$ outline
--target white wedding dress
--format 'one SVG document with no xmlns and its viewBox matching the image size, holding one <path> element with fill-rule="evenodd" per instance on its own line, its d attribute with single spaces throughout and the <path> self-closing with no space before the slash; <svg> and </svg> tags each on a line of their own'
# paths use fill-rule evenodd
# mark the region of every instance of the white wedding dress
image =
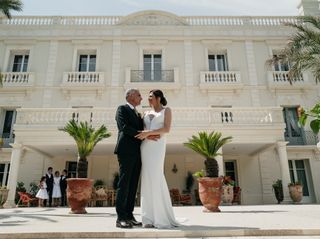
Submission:
<svg viewBox="0 0 320 239">
<path fill-rule="evenodd" d="M 142 221 L 143 225 L 150 224 L 157 228 L 170 228 L 179 225 L 174 216 L 172 205 L 166 180 L 164 174 L 164 163 L 166 148 L 166 135 L 162 135 L 157 141 L 145 139 L 142 143 L 141 148 L 142 167 L 141 172 L 141 209 Z M 165 109 L 159 112 L 150 111 L 145 114 L 144 119 L 145 129 L 150 130 L 158 129 L 164 127 L 164 119 Z"/>
</svg>

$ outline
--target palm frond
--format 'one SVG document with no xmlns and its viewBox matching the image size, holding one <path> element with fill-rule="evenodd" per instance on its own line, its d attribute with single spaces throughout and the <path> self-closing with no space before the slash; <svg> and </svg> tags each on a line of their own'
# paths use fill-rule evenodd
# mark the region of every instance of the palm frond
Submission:
<svg viewBox="0 0 320 239">
<path fill-rule="evenodd" d="M 283 51 L 281 51 L 280 56 L 274 57 L 266 61 L 266 65 L 270 67 L 276 64 L 281 63 L 288 62 L 290 66 L 289 73 L 289 79 L 290 85 L 296 79 L 301 77 L 303 71 L 311 71 L 314 77 L 317 84 L 320 79 L 320 18 L 313 16 L 303 16 L 298 18 L 298 23 L 285 23 L 286 26 L 294 28 L 296 31 L 290 38 L 288 43 Z"/>
<path fill-rule="evenodd" d="M 212 131 L 212 132 L 208 134 L 207 132 L 199 132 L 198 135 L 193 135 L 190 140 L 189 138 L 187 142 L 183 143 L 183 145 L 189 148 L 198 153 L 206 158 L 214 158 L 219 155 L 218 150 L 224 145 L 230 142 L 231 142 L 232 137 L 231 136 L 223 138 L 221 133 Z"/>
<path fill-rule="evenodd" d="M 7 18 L 11 19 L 11 12 L 12 10 L 17 11 L 22 11 L 23 7 L 23 4 L 21 0 L 1 0 L 0 3 L 0 9 Z"/>
<path fill-rule="evenodd" d="M 104 125 L 100 126 L 96 131 L 91 125 L 89 125 L 87 121 L 78 123 L 73 119 L 67 123 L 65 127 L 64 127 L 59 130 L 66 132 L 67 133 L 72 137 L 73 137 L 76 143 L 79 155 L 80 158 L 84 158 L 85 159 L 93 150 L 97 143 L 104 139 L 105 138 L 107 138 L 111 136 L 111 134 Z"/>
</svg>

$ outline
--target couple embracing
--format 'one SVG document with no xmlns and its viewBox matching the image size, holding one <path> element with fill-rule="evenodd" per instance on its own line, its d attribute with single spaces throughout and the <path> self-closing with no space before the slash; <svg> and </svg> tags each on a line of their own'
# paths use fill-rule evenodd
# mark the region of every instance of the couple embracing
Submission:
<svg viewBox="0 0 320 239">
<path fill-rule="evenodd" d="M 120 175 L 117 192 L 116 203 L 117 219 L 116 226 L 122 228 L 131 228 L 134 226 L 142 226 L 148 228 L 169 228 L 179 225 L 175 219 L 168 189 L 164 174 L 164 162 L 166 147 L 166 138 L 165 134 L 170 131 L 171 121 L 171 109 L 166 106 L 167 102 L 161 90 L 154 90 L 150 91 L 148 98 L 149 103 L 152 109 L 144 114 L 142 118 L 135 108 L 140 105 L 142 98 L 138 89 L 128 89 L 125 96 L 127 103 L 118 107 L 116 114 L 116 118 L 118 130 L 118 138 L 115 150 L 118 158 Z M 140 172 L 141 172 L 141 211 L 142 223 L 135 220 L 133 213 Z"/>
</svg>

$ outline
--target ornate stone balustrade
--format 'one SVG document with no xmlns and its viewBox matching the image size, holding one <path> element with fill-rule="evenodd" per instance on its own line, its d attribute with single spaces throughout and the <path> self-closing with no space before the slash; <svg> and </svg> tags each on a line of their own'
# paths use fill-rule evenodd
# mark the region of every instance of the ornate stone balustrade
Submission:
<svg viewBox="0 0 320 239">
<path fill-rule="evenodd" d="M 29 96 L 34 86 L 35 74 L 32 72 L 5 72 L 0 74 L 2 74 L 2 87 L 0 87 L 0 95 L 2 93 L 1 92 L 14 93 L 21 93 Z"/>
<path fill-rule="evenodd" d="M 239 71 L 202 71 L 204 72 L 200 72 L 200 86 L 199 84 L 200 89 L 205 90 L 235 90 L 239 89 L 243 87 L 243 85 L 241 81 L 241 75 Z"/>
<path fill-rule="evenodd" d="M 254 127 L 267 125 L 268 126 L 283 124 L 282 108 L 276 108 L 178 108 L 172 107 L 173 115 L 173 128 L 187 127 L 195 127 L 197 130 L 201 127 L 209 127 L 215 125 L 226 126 L 226 127 L 235 125 L 242 126 Z M 18 108 L 17 113 L 16 126 L 20 128 L 25 126 L 29 127 L 61 127 L 69 120 L 73 118 L 78 121 L 87 121 L 92 123 L 94 126 L 104 124 L 112 128 L 116 128 L 115 115 L 116 109 L 112 108 L 52 108 L 48 109 L 32 108 Z"/>
<path fill-rule="evenodd" d="M 63 75 L 63 80 L 62 85 L 65 86 L 81 87 L 82 86 L 86 87 L 91 86 L 100 86 L 104 85 L 104 73 L 102 72 L 65 72 Z"/>
<path fill-rule="evenodd" d="M 121 24 L 121 21 L 126 17 L 118 16 L 61 16 L 63 17 L 55 16 L 46 17 L 38 16 L 16 16 L 11 19 L 0 18 L 0 24 L 5 25 L 14 25 L 18 26 L 33 25 L 37 26 L 60 25 L 81 25 L 85 26 L 90 25 L 114 25 Z M 250 17 L 234 16 L 183 16 L 178 18 L 180 18 L 190 25 L 195 26 L 277 26 L 281 25 L 285 22 L 293 23 L 297 21 L 297 17 L 279 17 L 267 16 L 263 17 L 257 16 Z"/>
<path fill-rule="evenodd" d="M 63 75 L 63 80 L 61 84 L 61 88 L 64 94 L 69 97 L 71 92 L 80 91 L 95 91 L 98 95 L 102 95 L 101 94 L 105 85 L 104 77 L 104 73 L 102 72 L 65 72 Z"/>
<path fill-rule="evenodd" d="M 3 80 L 3 84 L 4 88 L 11 87 L 32 87 L 34 82 L 34 73 L 32 72 L 4 72 L 3 74 L 2 72 Z"/>
<path fill-rule="evenodd" d="M 34 16 L 17 16 L 10 19 L 5 18 L 1 18 L 0 20 L 1 24 L 8 25 L 34 25 L 38 26 L 57 25 L 114 25 L 118 23 L 120 21 L 121 17 L 113 16 L 66 16 L 62 17 L 54 16 L 50 17 Z"/>
<path fill-rule="evenodd" d="M 212 26 L 277 26 L 281 25 L 285 22 L 295 23 L 298 19 L 295 17 L 275 17 L 269 16 L 261 17 L 257 16 L 251 17 L 240 17 L 234 16 L 236 17 L 228 16 L 192 16 L 190 17 L 183 17 L 190 25 L 205 26 L 209 25 Z"/>
<path fill-rule="evenodd" d="M 115 126 L 115 113 L 116 109 L 110 108 L 50 108 L 46 109 L 32 108 L 22 108 L 17 110 L 16 126 L 21 126 L 25 125 L 29 127 L 32 126 L 38 127 L 39 126 L 46 126 L 61 127 L 65 125 L 65 123 L 71 119 L 75 119 L 77 121 L 86 121 L 90 122 L 94 125 L 98 125 L 105 124 L 109 126 Z"/>
<path fill-rule="evenodd" d="M 307 74 L 303 73 L 300 77 L 294 78 L 293 78 L 291 82 L 293 84 L 290 84 L 288 71 L 268 71 L 268 81 L 269 89 L 275 90 L 276 89 L 307 89 L 311 87 L 311 85 L 308 81 L 308 79 Z"/>
</svg>

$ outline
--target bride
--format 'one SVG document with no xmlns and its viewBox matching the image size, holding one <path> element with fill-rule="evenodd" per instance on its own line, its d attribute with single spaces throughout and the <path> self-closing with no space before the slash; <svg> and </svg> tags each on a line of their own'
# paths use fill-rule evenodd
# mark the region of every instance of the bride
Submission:
<svg viewBox="0 0 320 239">
<path fill-rule="evenodd" d="M 151 90 L 148 99 L 152 110 L 144 113 L 144 122 L 145 130 L 139 133 L 136 137 L 143 140 L 141 147 L 141 158 L 142 162 L 141 177 L 141 207 L 142 223 L 144 227 L 169 228 L 179 225 L 174 216 L 173 210 L 166 180 L 164 174 L 164 163 L 166 148 L 166 135 L 170 130 L 172 115 L 170 107 L 165 107 L 167 102 L 161 90 Z"/>
</svg>

